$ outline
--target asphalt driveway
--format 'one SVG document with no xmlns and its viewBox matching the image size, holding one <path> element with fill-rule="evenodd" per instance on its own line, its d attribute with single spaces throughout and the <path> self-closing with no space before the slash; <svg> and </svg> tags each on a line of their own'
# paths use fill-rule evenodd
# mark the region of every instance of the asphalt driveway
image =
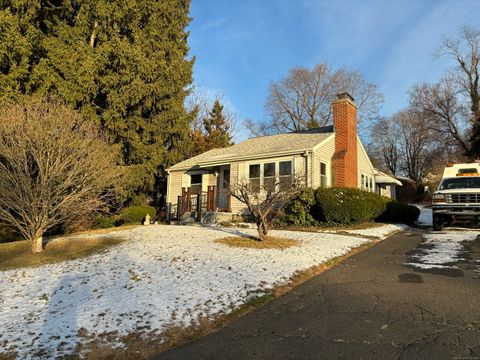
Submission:
<svg viewBox="0 0 480 360">
<path fill-rule="evenodd" d="M 480 236 L 466 245 L 465 260 L 458 263 L 454 272 L 413 268 L 406 265 L 416 250 L 422 247 L 424 231 L 414 231 L 397 235 L 349 259 L 338 266 L 304 283 L 291 292 L 274 300 L 262 308 L 239 319 L 218 332 L 194 342 L 158 355 L 155 359 L 480 359 Z"/>
</svg>

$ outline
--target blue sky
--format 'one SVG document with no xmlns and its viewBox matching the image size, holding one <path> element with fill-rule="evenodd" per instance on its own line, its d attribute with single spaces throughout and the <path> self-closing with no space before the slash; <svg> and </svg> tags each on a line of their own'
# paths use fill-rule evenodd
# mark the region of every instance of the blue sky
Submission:
<svg viewBox="0 0 480 360">
<path fill-rule="evenodd" d="M 438 49 L 443 35 L 455 36 L 464 24 L 480 28 L 480 0 L 474 0 L 239 0 L 192 0 L 189 44 L 196 59 L 194 70 L 195 85 L 210 96 L 220 93 L 230 110 L 236 114 L 238 132 L 236 138 L 241 139 L 249 135 L 240 126 L 245 117 L 258 120 L 267 118 L 264 106 L 269 84 L 285 76 L 290 68 L 296 66 L 312 66 L 321 62 L 327 62 L 336 68 L 342 66 L 361 71 L 367 80 L 378 83 L 386 99 L 380 114 L 390 115 L 406 106 L 408 99 L 407 93 L 412 84 L 423 81 L 436 81 L 450 65 L 446 58 L 435 59 L 433 53 Z"/>
</svg>

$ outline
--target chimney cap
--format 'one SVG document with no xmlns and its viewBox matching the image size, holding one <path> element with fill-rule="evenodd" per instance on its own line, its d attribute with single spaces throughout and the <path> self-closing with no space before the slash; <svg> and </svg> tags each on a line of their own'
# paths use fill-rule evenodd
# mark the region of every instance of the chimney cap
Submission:
<svg viewBox="0 0 480 360">
<path fill-rule="evenodd" d="M 344 92 L 337 94 L 337 99 L 341 100 L 345 99 L 349 100 L 353 102 L 355 102 L 354 98 L 347 92 Z"/>
</svg>

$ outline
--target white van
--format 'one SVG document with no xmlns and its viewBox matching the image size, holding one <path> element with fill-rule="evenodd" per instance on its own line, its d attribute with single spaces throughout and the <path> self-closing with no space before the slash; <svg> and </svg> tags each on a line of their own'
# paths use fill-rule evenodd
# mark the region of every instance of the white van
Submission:
<svg viewBox="0 0 480 360">
<path fill-rule="evenodd" d="M 450 163 L 446 167 L 437 191 L 433 195 L 432 203 L 433 219 L 433 229 L 436 231 L 441 231 L 445 225 L 449 225 L 460 224 L 475 227 L 480 225 L 480 160 L 472 163 L 460 163 L 456 164 Z"/>
</svg>

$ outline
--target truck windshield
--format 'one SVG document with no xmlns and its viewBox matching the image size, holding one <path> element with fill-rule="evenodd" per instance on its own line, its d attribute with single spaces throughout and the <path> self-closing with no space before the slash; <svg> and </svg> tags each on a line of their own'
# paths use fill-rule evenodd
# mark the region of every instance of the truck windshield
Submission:
<svg viewBox="0 0 480 360">
<path fill-rule="evenodd" d="M 439 190 L 459 189 L 474 188 L 480 188 L 480 177 L 459 177 L 457 178 L 452 178 L 443 180 L 440 186 Z"/>
</svg>

